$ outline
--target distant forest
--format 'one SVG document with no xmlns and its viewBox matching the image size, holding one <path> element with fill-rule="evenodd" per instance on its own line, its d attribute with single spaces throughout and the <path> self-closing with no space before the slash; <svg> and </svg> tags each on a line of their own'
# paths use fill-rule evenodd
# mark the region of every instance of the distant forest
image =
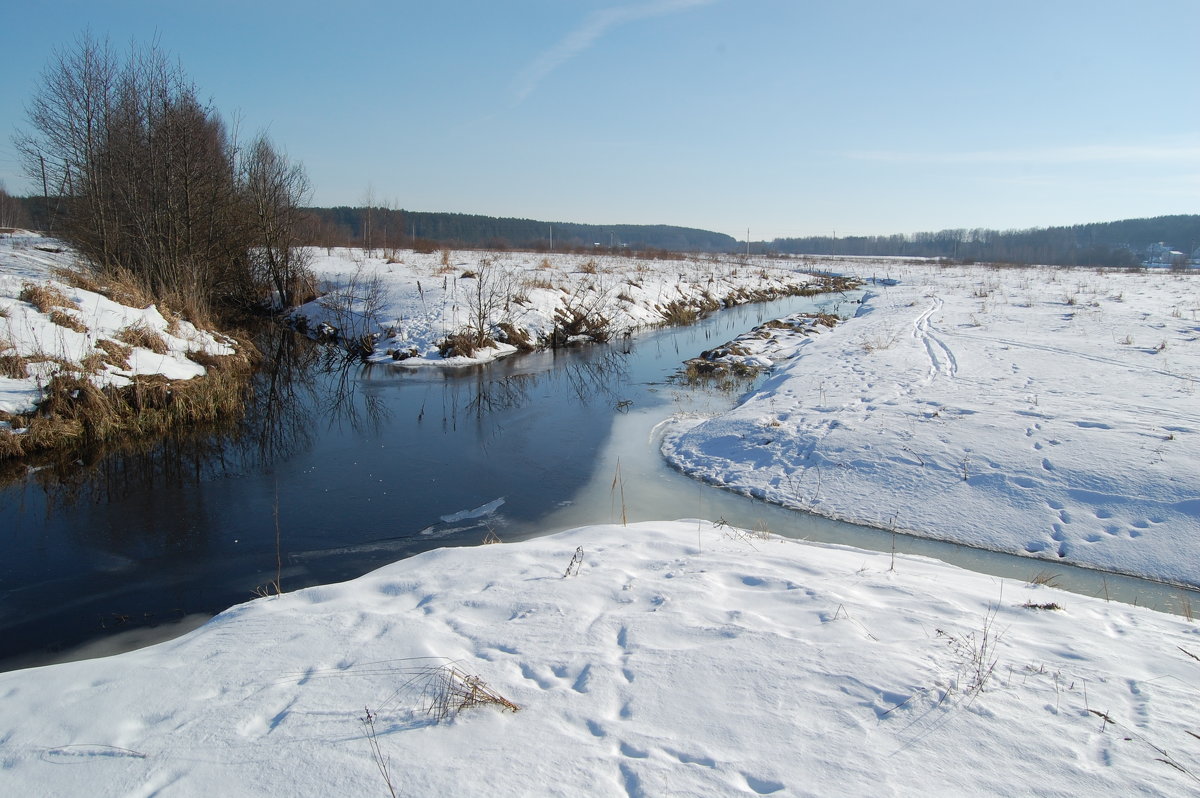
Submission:
<svg viewBox="0 0 1200 798">
<path fill-rule="evenodd" d="M 1164 247 L 1192 257 L 1200 247 L 1200 215 L 1176 215 L 1025 230 L 955 229 L 902 235 L 786 238 L 750 243 L 754 253 L 828 255 L 934 257 L 965 261 L 1111 266 L 1135 266 L 1153 257 L 1163 258 Z M 374 249 L 460 247 L 545 250 L 662 250 L 674 252 L 742 252 L 748 246 L 728 235 L 699 229 L 664 225 L 596 225 L 474 215 L 341 206 L 305 209 L 310 218 L 305 243 L 323 246 L 363 246 Z M 23 197 L 3 214 L 13 226 L 27 225 L 48 230 L 47 203 L 40 197 Z"/>
<path fill-rule="evenodd" d="M 729 235 L 697 229 L 663 225 L 595 225 L 473 215 L 340 206 L 332 208 L 308 208 L 314 220 L 312 243 L 323 245 L 355 244 L 372 248 L 410 245 L 414 242 L 434 242 L 438 245 L 503 249 L 561 250 L 603 248 L 643 250 L 658 249 L 679 252 L 724 252 L 738 249 L 738 242 Z"/>
<path fill-rule="evenodd" d="M 1066 265 L 1132 266 L 1147 260 L 1152 246 L 1161 242 L 1169 249 L 1192 255 L 1200 245 L 1200 215 L 1174 215 L 1151 218 L 1023 230 L 955 229 L 906 235 L 878 236 L 785 238 L 754 245 L 757 249 L 789 254 L 937 257 L 968 261 L 1027 263 Z"/>
</svg>

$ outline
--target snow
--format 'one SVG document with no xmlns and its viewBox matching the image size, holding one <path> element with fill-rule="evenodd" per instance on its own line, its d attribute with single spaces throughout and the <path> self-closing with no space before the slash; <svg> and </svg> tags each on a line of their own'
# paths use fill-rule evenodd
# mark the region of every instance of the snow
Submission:
<svg viewBox="0 0 1200 798">
<path fill-rule="evenodd" d="M 477 365 L 518 351 L 510 342 L 479 350 L 472 356 L 442 357 L 438 346 L 450 335 L 478 325 L 480 316 L 486 317 L 485 327 L 505 323 L 528 335 L 532 343 L 546 340 L 555 328 L 556 316 L 571 318 L 576 311 L 590 318 L 603 317 L 611 337 L 664 322 L 663 311 L 673 303 L 718 306 L 727 301 L 745 301 L 752 293 L 803 287 L 818 280 L 800 269 L 796 262 L 722 255 L 696 256 L 681 260 L 644 260 L 628 255 L 462 251 L 456 250 L 423 254 L 410 251 L 377 252 L 370 256 L 361 249 L 311 249 L 311 267 L 323 286 L 323 296 L 300 307 L 295 314 L 312 331 L 337 329 L 345 340 L 373 336 L 370 363 L 392 363 L 404 367 Z M 593 340 L 586 330 L 569 337 L 571 343 Z"/>
<path fill-rule="evenodd" d="M 100 341 L 118 341 L 122 329 L 140 326 L 162 338 L 167 350 L 160 354 L 143 347 L 133 347 L 124 367 L 106 362 L 87 376 L 98 387 L 130 385 L 134 376 L 160 374 L 172 380 L 184 380 L 207 373 L 203 366 L 187 357 L 190 352 L 224 356 L 234 352 L 233 344 L 222 336 L 199 330 L 187 320 L 168 321 L 154 305 L 136 309 L 113 301 L 97 293 L 73 287 L 53 278 L 58 271 L 76 268 L 76 256 L 60 242 L 31 233 L 0 236 L 0 356 L 18 356 L 30 360 L 25 377 L 0 376 L 0 412 L 15 414 L 31 412 L 44 397 L 43 388 L 56 373 L 87 371 L 80 365 L 89 355 L 104 354 L 97 346 Z M 66 305 L 41 311 L 19 297 L 26 285 L 50 286 L 66 298 Z M 50 319 L 55 310 L 71 318 L 87 331 L 81 332 L 61 325 Z M 0 429 L 7 429 L 7 422 L 0 422 Z"/>
<path fill-rule="evenodd" d="M 979 547 L 1191 585 L 1200 584 L 1195 544 L 1200 538 L 1200 343 L 1200 275 L 1037 268 L 949 267 L 926 263 L 844 263 L 858 274 L 890 278 L 871 287 L 855 317 L 820 335 L 800 336 L 769 354 L 780 366 L 752 397 L 719 418 L 682 418 L 663 442 L 669 460 L 686 472 L 732 489 L 821 515 Z"/>
<path fill-rule="evenodd" d="M 1200 630 L 1192 619 L 982 575 L 919 557 L 784 539 L 703 519 L 585 527 L 517 543 L 431 551 L 352 580 L 247 602 L 177 639 L 125 654 L 0 674 L 0 765 L 5 795 L 387 795 L 386 773 L 399 795 L 1170 795 L 1193 795 L 1200 784 L 1200 746 L 1193 711 L 1200 668 Z M 854 315 L 831 328 L 808 320 L 740 340 L 742 363 L 776 369 L 744 403 L 719 417 L 675 419 L 662 447 L 688 473 L 782 504 L 978 546 L 1196 584 L 1191 544 L 1200 528 L 1197 276 L 853 261 L 820 266 L 881 276 Z M 304 308 L 313 325 L 336 322 L 375 338 L 371 360 L 392 361 L 389 351 L 416 349 L 412 363 L 438 364 L 437 342 L 465 325 L 473 279 L 456 276 L 488 257 L 528 295 L 512 319 L 538 336 L 548 331 L 567 287 L 612 318 L 618 331 L 657 322 L 662 306 L 751 288 L 772 267 L 717 259 L 664 264 L 558 256 L 544 269 L 538 255 L 454 253 L 447 273 L 440 257 L 403 254 L 401 264 L 340 251 L 315 264 L 348 301 Z M 57 331 L 11 292 L 59 264 L 54 254 L 7 242 L 0 247 L 8 335 L 61 341 L 63 354 L 81 354 L 83 343 Z M 478 706 L 439 720 L 429 709 L 431 678 L 443 664 L 475 678 L 520 709 Z M 162 319 L 156 310 L 114 307 L 62 285 L 91 327 Z M 445 516 L 448 524 L 496 512 L 504 498 Z"/>
<path fill-rule="evenodd" d="M 368 710 L 398 795 L 968 795 L 1193 795 L 1200 770 L 1200 745 L 1192 733 L 1200 634 L 1193 622 L 1152 611 L 985 577 L 923 559 L 771 538 L 695 521 L 583 528 L 525 542 L 428 552 L 354 580 L 240 604 L 185 637 L 125 655 L 0 674 L 4 790 L 12 795 L 387 795 L 361 716 Z M 420 672 L 443 661 L 478 677 L 520 711 L 478 706 L 438 723 L 422 711 Z M 576 548 L 584 550 L 578 574 L 563 577 Z M 1026 604 L 1062 604 L 1061 610 L 1026 608 Z"/>
</svg>

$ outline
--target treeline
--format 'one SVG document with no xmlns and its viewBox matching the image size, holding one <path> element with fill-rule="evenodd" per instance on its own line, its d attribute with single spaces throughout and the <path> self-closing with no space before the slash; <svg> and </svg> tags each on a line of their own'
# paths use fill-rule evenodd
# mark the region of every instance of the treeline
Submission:
<svg viewBox="0 0 1200 798">
<path fill-rule="evenodd" d="M 70 242 L 102 277 L 134 282 L 156 298 L 194 317 L 259 303 L 288 305 L 307 298 L 313 291 L 297 236 L 309 187 L 302 168 L 279 153 L 265 136 L 235 143 L 217 110 L 199 101 L 196 91 L 175 61 L 156 47 L 132 46 L 124 56 L 86 34 L 52 60 L 28 108 L 29 128 L 14 140 L 29 179 L 43 188 L 43 196 L 24 205 L 33 222 Z"/>
<path fill-rule="evenodd" d="M 406 247 L 428 242 L 443 246 L 503 249 L 512 248 L 542 250 L 552 248 L 559 250 L 600 247 L 617 249 L 721 252 L 736 249 L 739 243 L 729 235 L 697 229 L 663 225 L 600 225 L 554 222 L 453 213 L 422 212 L 372 207 L 339 207 L 329 208 L 307 208 L 312 222 L 307 243 L 323 246 L 364 246 L 368 248 Z"/>
<path fill-rule="evenodd" d="M 1065 265 L 1134 266 L 1145 258 L 1148 247 L 1159 242 L 1182 252 L 1191 253 L 1200 245 L 1200 215 L 1174 215 L 1160 217 L 1022 230 L 954 229 L 905 235 L 841 237 L 824 236 L 778 239 L 756 245 L 764 249 L 788 254 L 937 257 L 957 260 Z"/>
</svg>

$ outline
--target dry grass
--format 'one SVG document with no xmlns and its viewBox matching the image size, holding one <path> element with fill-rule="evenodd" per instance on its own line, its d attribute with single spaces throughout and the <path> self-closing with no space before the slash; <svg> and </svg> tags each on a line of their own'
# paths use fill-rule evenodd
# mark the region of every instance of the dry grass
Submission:
<svg viewBox="0 0 1200 798">
<path fill-rule="evenodd" d="M 74 316 L 61 309 L 55 308 L 50 311 L 49 316 L 49 320 L 56 325 L 72 330 L 78 333 L 86 333 L 89 331 L 86 325 Z"/>
<path fill-rule="evenodd" d="M 875 335 L 866 337 L 862 340 L 860 345 L 865 352 L 869 353 L 890 349 L 899 339 L 899 333 L 896 331 L 882 331 Z"/>
<path fill-rule="evenodd" d="M 119 369 L 130 369 L 131 365 L 128 359 L 132 353 L 132 347 L 109 339 L 100 339 L 95 344 L 96 348 L 104 352 L 103 361 Z"/>
<path fill-rule="evenodd" d="M 68 308 L 75 307 L 74 303 L 70 300 L 56 287 L 47 283 L 24 283 L 18 298 L 23 301 L 28 302 L 38 309 L 41 313 L 49 313 L 55 308 Z"/>
<path fill-rule="evenodd" d="M 555 290 L 555 285 L 551 279 L 537 277 L 539 278 L 530 278 L 523 281 L 522 287 L 526 289 L 535 288 L 547 290 Z"/>
<path fill-rule="evenodd" d="M 241 416 L 247 403 L 252 365 L 250 356 L 240 354 L 219 359 L 204 377 L 172 382 L 160 375 L 136 376 L 130 386 L 99 388 L 80 372 L 80 365 L 59 362 L 62 371 L 50 379 L 45 389 L 45 397 L 35 413 L 11 416 L 7 419 L 14 429 L 24 429 L 23 434 L 0 432 L 0 460 L 27 456 L 36 452 L 74 447 L 89 447 L 121 441 L 138 440 L 177 429 Z M 101 355 L 93 365 L 110 361 Z M 253 347 L 245 343 L 245 351 L 253 353 Z M 108 354 L 108 346 L 99 346 Z"/>
<path fill-rule="evenodd" d="M 493 690 L 478 675 L 470 674 L 453 665 L 447 665 L 436 669 L 430 674 L 423 695 L 424 710 L 437 722 L 451 718 L 463 710 L 485 706 L 494 706 L 500 709 L 515 712 L 520 708 L 514 703 Z"/>
<path fill-rule="evenodd" d="M 494 347 L 496 341 L 485 335 L 482 340 L 474 331 L 466 330 L 448 336 L 439 346 L 439 351 L 443 358 L 447 358 L 455 356 L 472 357 L 478 349 Z"/>
<path fill-rule="evenodd" d="M 666 324 L 674 326 L 680 326 L 692 324 L 698 320 L 701 314 L 698 308 L 681 300 L 676 300 L 665 305 L 658 306 L 656 309 L 663 318 Z"/>
<path fill-rule="evenodd" d="M 116 339 L 132 347 L 144 348 L 159 354 L 166 354 L 169 349 L 163 337 L 144 323 L 140 322 L 125 327 L 118 331 Z"/>
<path fill-rule="evenodd" d="M 11 347 L 0 347 L 0 376 L 12 379 L 24 379 L 28 377 L 28 368 L 29 362 L 27 358 L 21 355 L 14 349 L 10 352 Z"/>
<path fill-rule="evenodd" d="M 814 317 L 815 323 L 831 328 L 835 327 L 841 320 L 838 316 L 828 313 L 819 313 Z"/>
<path fill-rule="evenodd" d="M 522 351 L 532 351 L 535 347 L 534 342 L 528 330 L 523 328 L 518 328 L 508 322 L 503 322 L 498 325 L 504 343 L 507 343 L 516 347 Z"/>
<path fill-rule="evenodd" d="M 1038 585 L 1044 585 L 1050 587 L 1057 587 L 1059 575 L 1047 570 L 1041 570 L 1030 579 L 1029 584 Z"/>
</svg>

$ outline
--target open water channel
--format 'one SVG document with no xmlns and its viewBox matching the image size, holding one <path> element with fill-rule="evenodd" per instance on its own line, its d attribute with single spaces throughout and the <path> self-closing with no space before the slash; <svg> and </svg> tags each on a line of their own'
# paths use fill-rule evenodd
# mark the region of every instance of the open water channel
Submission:
<svg viewBox="0 0 1200 798">
<path fill-rule="evenodd" d="M 1005 578 L 1027 579 L 1048 568 L 1059 574 L 1059 587 L 1170 610 L 1179 603 L 1179 588 L 908 537 L 779 508 L 689 479 L 665 465 L 655 433 L 676 412 L 715 413 L 735 403 L 739 390 L 681 385 L 671 379 L 683 361 L 774 317 L 818 308 L 849 316 L 856 307 L 843 294 L 807 299 L 795 298 L 725 310 L 689 327 L 651 331 L 614 344 L 528 354 L 469 370 L 338 367 L 321 348 L 282 329 L 266 335 L 263 345 L 272 366 L 259 375 L 255 404 L 246 418 L 223 431 L 160 442 L 144 451 L 109 455 L 70 468 L 36 471 L 0 490 L 0 670 L 128 649 L 188 630 L 224 608 L 248 600 L 277 577 L 284 591 L 351 578 L 383 565 L 440 546 L 479 545 L 488 534 L 509 542 L 585 524 L 653 519 L 704 518 L 811 540 L 926 555 Z"/>
</svg>

